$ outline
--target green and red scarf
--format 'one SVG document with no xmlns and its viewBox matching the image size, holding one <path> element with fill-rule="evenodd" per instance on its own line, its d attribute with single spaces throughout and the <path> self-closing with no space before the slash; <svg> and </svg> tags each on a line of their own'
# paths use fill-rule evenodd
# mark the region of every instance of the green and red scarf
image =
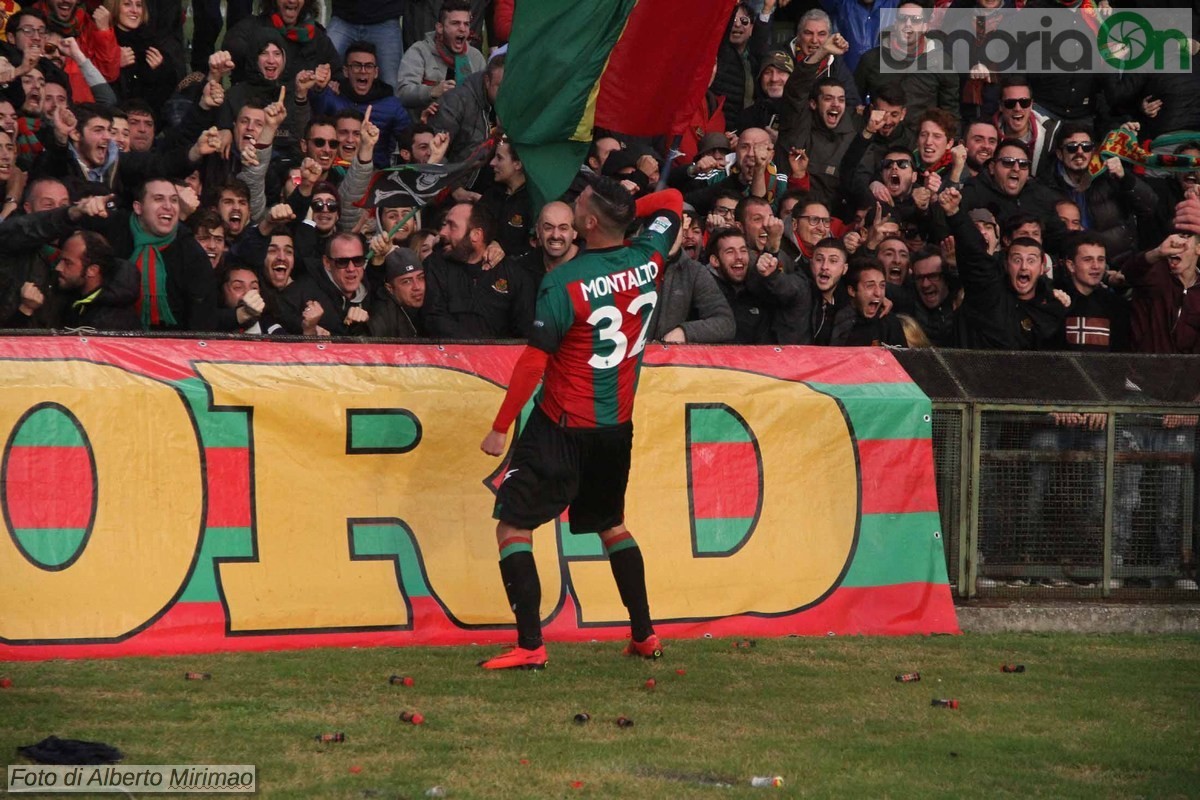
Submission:
<svg viewBox="0 0 1200 800">
<path fill-rule="evenodd" d="M 471 73 L 471 69 L 469 60 L 468 53 L 458 54 L 453 53 L 446 49 L 441 41 L 435 38 L 435 54 L 445 63 L 447 67 L 453 66 L 454 68 L 456 83 L 461 84 L 465 77 Z"/>
<path fill-rule="evenodd" d="M 143 328 L 147 330 L 162 326 L 174 326 L 178 324 L 168 303 L 166 267 L 161 251 L 176 239 L 177 229 L 164 236 L 155 236 L 144 229 L 136 216 L 130 216 L 129 224 L 134 246 L 131 258 L 141 274 L 142 293 L 136 306 Z"/>
<path fill-rule="evenodd" d="M 287 25 L 279 13 L 271 14 L 270 20 L 274 28 L 283 34 L 286 39 L 293 42 L 304 43 L 312 41 L 316 36 L 316 26 L 312 23 L 306 23 L 295 25 Z"/>
<path fill-rule="evenodd" d="M 38 132 L 42 127 L 43 121 L 40 116 L 34 117 L 21 115 L 16 120 L 16 145 L 18 157 L 23 156 L 35 157 L 43 151 L 44 147 L 38 136 Z"/>
</svg>

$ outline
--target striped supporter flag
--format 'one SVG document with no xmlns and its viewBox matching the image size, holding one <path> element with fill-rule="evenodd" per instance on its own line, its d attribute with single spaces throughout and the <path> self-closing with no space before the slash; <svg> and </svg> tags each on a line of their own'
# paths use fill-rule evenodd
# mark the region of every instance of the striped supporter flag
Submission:
<svg viewBox="0 0 1200 800">
<path fill-rule="evenodd" d="M 632 136 L 674 135 L 682 131 L 692 110 L 703 101 L 718 47 L 734 5 L 733 0 L 589 0 L 580 3 L 557 0 L 524 0 L 517 4 L 503 80 L 497 101 L 497 115 L 509 138 L 516 144 L 538 206 L 563 194 L 588 153 L 594 126 Z"/>
</svg>

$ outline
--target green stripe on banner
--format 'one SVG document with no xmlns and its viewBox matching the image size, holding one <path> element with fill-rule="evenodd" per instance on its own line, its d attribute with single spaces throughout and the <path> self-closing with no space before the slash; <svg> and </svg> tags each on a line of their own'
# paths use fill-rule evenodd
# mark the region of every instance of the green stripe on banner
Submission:
<svg viewBox="0 0 1200 800">
<path fill-rule="evenodd" d="M 249 557 L 253 554 L 253 542 L 250 527 L 236 527 L 222 528 L 214 527 L 206 529 L 201 545 L 200 555 L 193 573 L 180 599 L 181 602 L 214 602 L 219 599 L 217 591 L 214 559 L 220 557 L 228 558 Z"/>
<path fill-rule="evenodd" d="M 813 389 L 839 398 L 849 415 L 855 437 L 859 440 L 886 439 L 928 439 L 932 432 L 931 422 L 925 419 L 931 412 L 931 402 L 915 383 L 900 383 L 830 384 L 808 383 Z"/>
<path fill-rule="evenodd" d="M 13 533 L 27 553 L 40 565 L 47 567 L 57 567 L 70 560 L 78 550 L 87 530 L 79 528 L 17 528 Z"/>
<path fill-rule="evenodd" d="M 185 379 L 175 384 L 183 391 L 196 418 L 202 441 L 205 447 L 221 447 L 244 448 L 249 446 L 249 430 L 247 414 L 241 410 L 223 411 L 209 411 L 209 397 L 205 383 L 197 379 Z"/>
<path fill-rule="evenodd" d="M 694 407 L 689 409 L 690 443 L 726 443 L 737 442 L 748 443 L 752 441 L 750 434 L 742 422 L 725 408 L 700 408 Z"/>
<path fill-rule="evenodd" d="M 753 521 L 753 518 L 712 518 L 694 520 L 697 552 L 705 554 L 718 554 L 730 552 L 743 541 Z"/>
<path fill-rule="evenodd" d="M 352 552 L 359 556 L 398 556 L 402 585 L 405 593 L 410 597 L 430 597 L 432 594 L 423 575 L 411 534 L 405 527 L 394 523 L 356 523 L 352 530 Z"/>
<path fill-rule="evenodd" d="M 936 511 L 904 514 L 883 514 L 863 515 L 858 544 L 849 570 L 841 585 L 845 587 L 871 587 L 916 582 L 948 584 L 946 569 L 940 518 Z"/>
<path fill-rule="evenodd" d="M 418 434 L 418 426 L 414 417 L 407 413 L 352 413 L 350 417 L 350 446 L 352 450 L 370 449 L 406 450 L 415 445 Z"/>
<path fill-rule="evenodd" d="M 605 557 L 605 552 L 599 534 L 573 534 L 568 523 L 564 520 L 560 524 L 561 528 L 560 543 L 561 552 L 567 557 Z"/>
<path fill-rule="evenodd" d="M 73 419 L 57 408 L 51 407 L 42 407 L 28 417 L 20 427 L 13 441 L 13 446 L 66 447 L 76 447 L 84 445 L 83 438 Z"/>
</svg>

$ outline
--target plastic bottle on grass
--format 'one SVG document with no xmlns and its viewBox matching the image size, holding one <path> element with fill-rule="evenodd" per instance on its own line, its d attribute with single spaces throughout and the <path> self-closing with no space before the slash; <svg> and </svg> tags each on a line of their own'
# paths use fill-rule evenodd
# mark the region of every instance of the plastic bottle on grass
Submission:
<svg viewBox="0 0 1200 800">
<path fill-rule="evenodd" d="M 946 699 L 934 698 L 931 702 L 931 706 L 936 707 L 943 707 L 953 709 L 959 709 L 959 701 L 956 699 Z"/>
<path fill-rule="evenodd" d="M 755 788 L 763 788 L 782 787 L 784 782 L 782 776 L 753 776 L 750 781 L 750 785 Z"/>
<path fill-rule="evenodd" d="M 344 742 L 345 738 L 345 734 L 342 732 L 321 733 L 314 737 L 316 741 L 324 743 L 328 742 L 339 743 Z"/>
</svg>

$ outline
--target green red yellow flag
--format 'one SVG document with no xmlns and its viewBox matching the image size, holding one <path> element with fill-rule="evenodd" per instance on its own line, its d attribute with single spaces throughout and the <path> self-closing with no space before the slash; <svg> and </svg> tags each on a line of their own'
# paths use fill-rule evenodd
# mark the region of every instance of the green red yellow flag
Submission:
<svg viewBox="0 0 1200 800">
<path fill-rule="evenodd" d="M 557 0 L 522 0 L 516 7 L 504 76 L 497 100 L 497 116 L 521 158 L 537 206 L 564 193 L 585 158 L 596 127 L 634 136 L 670 135 L 682 131 L 692 110 L 702 102 L 734 0 L 595 0 L 567 3 Z"/>
</svg>

